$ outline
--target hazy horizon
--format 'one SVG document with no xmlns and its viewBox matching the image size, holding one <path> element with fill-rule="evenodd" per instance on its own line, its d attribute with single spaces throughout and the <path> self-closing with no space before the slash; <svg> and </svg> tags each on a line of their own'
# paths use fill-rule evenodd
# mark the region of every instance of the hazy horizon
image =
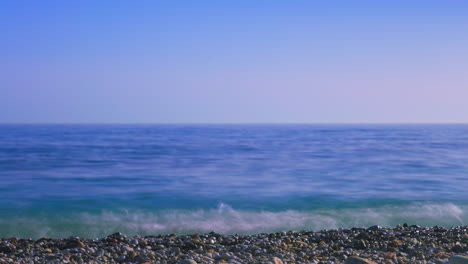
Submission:
<svg viewBox="0 0 468 264">
<path fill-rule="evenodd" d="M 362 122 L 352 122 L 344 123 L 346 122 L 315 123 L 311 122 L 307 123 L 279 122 L 275 123 L 269 122 L 245 122 L 241 123 L 215 122 L 210 123 L 196 122 L 176 122 L 168 123 L 146 122 L 97 122 L 93 123 L 83 122 L 10 122 L 8 123 L 0 123 L 0 125 L 136 125 L 134 126 L 143 125 L 172 125 L 176 126 L 181 125 L 190 125 L 199 126 L 208 125 L 206 126 L 215 125 L 235 125 L 263 125 L 267 126 L 270 125 L 274 126 L 279 125 L 310 125 L 314 126 L 316 125 L 320 126 L 322 125 L 326 126 L 328 125 L 332 126 L 335 125 L 339 126 L 346 125 L 361 125 L 363 126 L 368 125 L 372 126 L 373 125 L 391 125 L 413 125 L 417 126 L 432 125 L 468 125 L 468 122 L 434 122 L 430 123 L 422 122 L 402 122 L 398 123 L 390 122 L 370 122 L 366 123 Z"/>
</svg>

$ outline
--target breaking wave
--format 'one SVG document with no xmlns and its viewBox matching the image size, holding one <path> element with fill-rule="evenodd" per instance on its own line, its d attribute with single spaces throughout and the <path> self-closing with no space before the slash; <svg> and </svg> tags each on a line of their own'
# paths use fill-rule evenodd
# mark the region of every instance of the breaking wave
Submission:
<svg viewBox="0 0 468 264">
<path fill-rule="evenodd" d="M 288 210 L 275 212 L 271 211 L 252 211 L 236 210 L 225 204 L 220 204 L 217 209 L 189 210 L 169 210 L 156 212 L 120 210 L 116 211 L 104 211 L 98 214 L 82 213 L 74 215 L 50 216 L 38 216 L 30 218 L 20 218 L 0 219 L 0 237 L 29 237 L 33 238 L 48 237 L 61 237 L 76 236 L 92 238 L 97 237 L 103 237 L 116 232 L 121 232 L 127 235 L 153 235 L 173 233 L 181 234 L 215 232 L 226 234 L 249 234 L 295 230 L 316 230 L 343 228 L 349 228 L 357 226 L 369 226 L 377 224 L 386 227 L 391 227 L 401 223 L 416 224 L 423 226 L 455 226 L 464 225 L 468 220 L 468 205 L 457 205 L 450 203 L 414 203 L 402 206 L 389 205 L 373 208 L 362 208 L 328 209 L 309 211 Z"/>
</svg>

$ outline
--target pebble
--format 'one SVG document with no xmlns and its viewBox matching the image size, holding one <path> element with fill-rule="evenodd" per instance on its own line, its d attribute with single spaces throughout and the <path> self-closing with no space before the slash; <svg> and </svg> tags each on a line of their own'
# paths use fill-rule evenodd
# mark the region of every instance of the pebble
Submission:
<svg viewBox="0 0 468 264">
<path fill-rule="evenodd" d="M 180 261 L 179 264 L 197 264 L 197 262 L 191 259 L 187 259 Z"/>
<path fill-rule="evenodd" d="M 310 264 L 382 264 L 468 264 L 468 227 L 464 226 L 451 228 L 435 227 L 421 227 L 414 225 L 400 225 L 393 228 L 386 228 L 379 226 L 372 226 L 368 228 L 358 228 L 299 232 L 293 231 L 251 235 L 223 235 L 214 233 L 204 234 L 181 235 L 173 234 L 169 235 L 141 236 L 128 237 L 120 233 L 116 233 L 102 239 L 89 239 L 74 237 L 62 239 L 42 238 L 37 240 L 14 238 L 0 238 L 0 263 L 22 263 L 26 264 L 39 263 L 132 263 L 139 264 L 148 263 L 166 264 L 227 263 Z"/>
<path fill-rule="evenodd" d="M 128 246 L 124 246 L 123 245 L 122 250 L 126 252 L 130 252 L 133 251 L 133 248 L 132 248 Z"/>
<path fill-rule="evenodd" d="M 276 264 L 283 264 L 282 260 L 277 257 L 274 257 L 273 259 L 273 263 Z"/>
</svg>

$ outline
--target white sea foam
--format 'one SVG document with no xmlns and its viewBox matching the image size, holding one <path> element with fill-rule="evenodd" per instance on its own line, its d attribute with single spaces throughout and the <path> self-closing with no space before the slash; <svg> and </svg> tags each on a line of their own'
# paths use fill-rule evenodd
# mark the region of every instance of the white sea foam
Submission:
<svg viewBox="0 0 468 264">
<path fill-rule="evenodd" d="M 374 208 L 344 209 L 334 209 L 311 211 L 301 211 L 289 210 L 276 212 L 268 211 L 248 211 L 236 210 L 225 204 L 221 204 L 217 209 L 191 211 L 187 210 L 177 210 L 158 212 L 128 211 L 124 210 L 116 211 L 106 211 L 99 214 L 82 213 L 74 216 L 46 217 L 31 219 L 23 218 L 0 220 L 0 237 L 14 236 L 38 238 L 43 236 L 60 237 L 75 235 L 86 237 L 102 237 L 115 232 L 122 232 L 129 235 L 139 234 L 144 235 L 151 235 L 173 233 L 184 234 L 197 232 L 202 233 L 214 231 L 219 233 L 228 234 L 236 233 L 247 234 L 292 230 L 316 230 L 340 228 L 348 228 L 356 226 L 368 226 L 376 224 L 389 227 L 404 223 L 426 226 L 451 226 L 464 225 L 468 219 L 468 205 L 457 205 L 450 203 L 414 203 L 409 205 L 399 206 L 386 206 Z"/>
</svg>

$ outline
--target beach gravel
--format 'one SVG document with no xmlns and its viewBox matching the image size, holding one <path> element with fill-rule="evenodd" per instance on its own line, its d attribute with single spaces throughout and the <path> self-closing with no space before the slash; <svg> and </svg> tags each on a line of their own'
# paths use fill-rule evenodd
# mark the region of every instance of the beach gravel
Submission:
<svg viewBox="0 0 468 264">
<path fill-rule="evenodd" d="M 252 235 L 223 235 L 215 233 L 186 235 L 180 236 L 175 234 L 151 236 L 139 236 L 129 237 L 118 233 L 99 239 L 88 239 L 73 237 L 62 239 L 43 238 L 35 240 L 31 239 L 6 238 L 0 239 L 0 263 L 21 263 L 25 264 L 42 263 L 50 264 L 59 263 L 122 263 L 149 264 L 153 263 L 164 264 L 237 263 L 282 264 L 297 263 L 334 264 L 370 264 L 374 263 L 393 264 L 468 264 L 468 226 L 450 228 L 438 227 L 424 227 L 403 225 L 392 228 L 384 228 L 377 226 L 365 228 L 337 229 L 333 230 L 267 233 Z"/>
</svg>

